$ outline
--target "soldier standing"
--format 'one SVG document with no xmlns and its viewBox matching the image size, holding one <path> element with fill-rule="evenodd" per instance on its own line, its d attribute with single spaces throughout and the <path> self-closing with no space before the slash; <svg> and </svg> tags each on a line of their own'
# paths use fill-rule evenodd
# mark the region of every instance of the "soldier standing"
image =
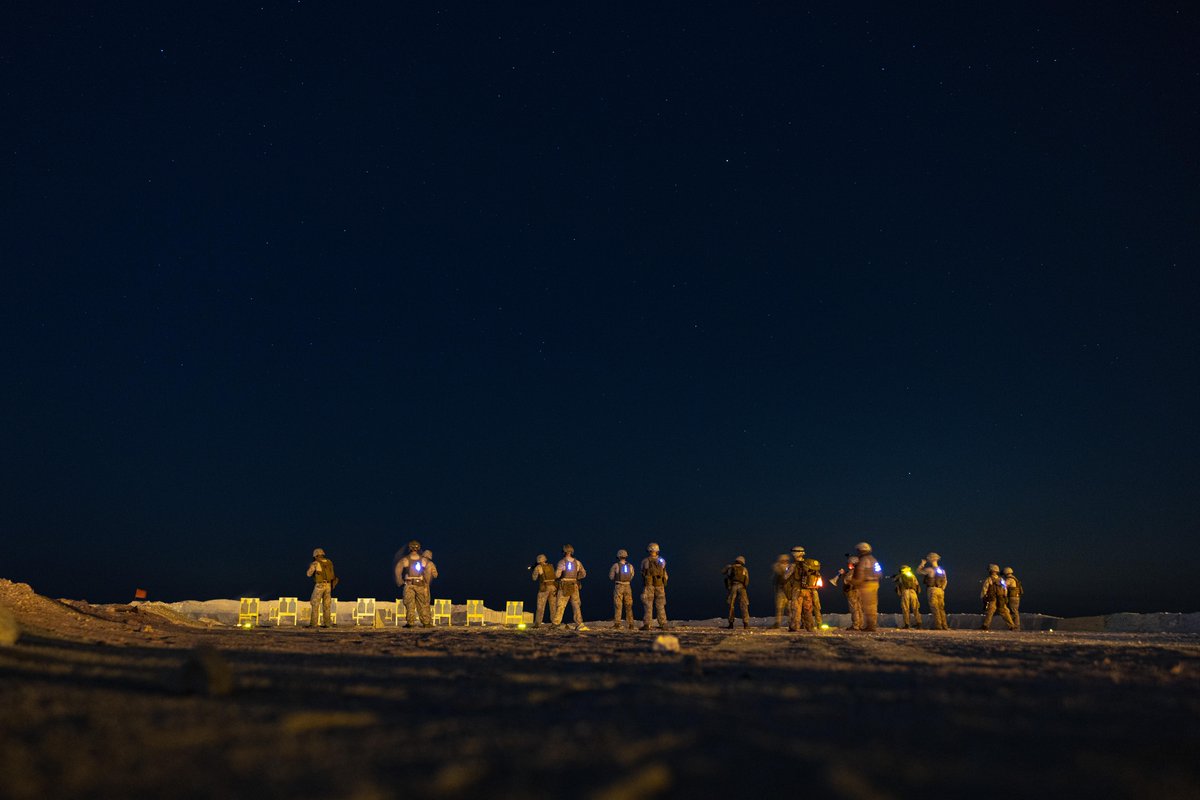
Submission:
<svg viewBox="0 0 1200 800">
<path fill-rule="evenodd" d="M 792 561 L 791 556 L 781 553 L 773 567 L 772 583 L 774 591 L 775 607 L 775 622 L 772 627 L 776 629 L 781 628 L 783 616 L 790 605 L 790 599 L 787 593 L 786 577 Z"/>
<path fill-rule="evenodd" d="M 948 580 L 945 570 L 939 565 L 940 555 L 935 552 L 931 552 L 919 562 L 918 571 L 922 576 L 927 590 L 927 594 L 935 629 L 944 630 L 949 629 L 944 603 L 944 595 Z"/>
<path fill-rule="evenodd" d="M 561 624 L 568 601 L 572 608 L 575 630 L 588 630 L 583 622 L 578 582 L 586 577 L 586 571 L 582 563 L 574 558 L 574 550 L 572 544 L 563 545 L 564 558 L 559 561 L 555 569 L 555 575 L 558 580 L 558 597 L 553 622 L 556 628 Z"/>
<path fill-rule="evenodd" d="M 433 562 L 421 556 L 421 544 L 415 540 L 408 543 L 408 554 L 397 563 L 395 573 L 397 585 L 403 587 L 403 598 L 406 614 L 405 628 L 413 628 L 418 616 L 422 627 L 431 627 L 432 623 L 430 608 L 430 582 L 438 576 Z"/>
<path fill-rule="evenodd" d="M 900 601 L 905 629 L 912 627 L 921 628 L 921 617 L 919 607 L 919 583 L 910 566 L 902 565 L 899 571 L 894 577 L 895 589 Z"/>
<path fill-rule="evenodd" d="M 847 566 L 839 570 L 837 575 L 831 580 L 831 584 L 836 586 L 838 581 L 842 580 L 842 589 L 847 601 L 848 609 L 851 616 L 851 623 L 850 630 L 862 631 L 863 627 L 862 609 L 859 600 L 859 596 L 856 585 L 852 579 L 859 560 L 857 556 L 848 556 Z"/>
<path fill-rule="evenodd" d="M 980 598 L 985 601 L 984 615 L 981 630 L 990 630 L 990 624 L 994 614 L 998 611 L 1008 626 L 1009 630 L 1014 630 L 1015 627 L 1007 605 L 1007 588 L 1004 580 L 1000 575 L 1000 567 L 992 563 L 989 567 L 989 575 L 983 582 Z"/>
<path fill-rule="evenodd" d="M 313 560 L 309 565 L 306 575 L 314 579 L 314 588 L 310 599 L 311 609 L 310 628 L 316 628 L 320 622 L 320 627 L 331 627 L 330 611 L 332 590 L 337 581 L 332 561 L 326 557 L 325 551 L 319 547 L 313 550 Z"/>
<path fill-rule="evenodd" d="M 861 610 L 862 630 L 868 632 L 877 630 L 879 580 L 882 568 L 872 554 L 872 547 L 867 542 L 860 542 L 856 547 L 858 561 L 852 574 L 846 579 L 854 585 L 858 595 L 858 602 Z"/>
<path fill-rule="evenodd" d="M 536 563 L 531 569 L 531 579 L 538 584 L 538 591 L 536 600 L 534 620 L 532 624 L 533 629 L 539 627 L 548 611 L 549 617 L 549 622 L 553 623 L 553 619 L 557 604 L 557 588 L 555 572 L 555 568 L 547 563 L 547 558 L 545 554 L 539 554 L 536 558 Z"/>
<path fill-rule="evenodd" d="M 749 604 L 747 592 L 748 579 L 748 571 L 745 556 L 738 555 L 733 562 L 725 567 L 723 571 L 725 586 L 727 592 L 728 614 L 728 628 L 732 629 L 734 625 L 734 607 L 736 601 L 740 606 L 743 628 L 749 628 Z"/>
<path fill-rule="evenodd" d="M 1014 574 L 1013 568 L 1007 566 L 1003 571 L 1003 579 L 1006 585 L 1008 609 L 1012 618 L 1014 630 L 1020 630 L 1021 626 L 1019 610 L 1020 602 L 1023 595 L 1023 584 Z"/>
<path fill-rule="evenodd" d="M 665 559 L 661 557 L 659 545 L 652 542 L 647 547 L 648 556 L 641 561 L 640 569 L 643 582 L 643 591 L 641 596 L 644 612 L 644 623 L 640 630 L 645 631 L 649 630 L 652 619 L 657 616 L 659 627 L 664 630 L 670 629 L 665 610 L 665 589 L 669 578 L 665 565 Z"/>
<path fill-rule="evenodd" d="M 613 629 L 620 628 L 623 616 L 629 630 L 634 629 L 633 614 L 633 598 L 631 584 L 633 573 L 633 567 L 628 562 L 628 554 L 626 550 L 621 549 L 617 551 L 617 561 L 610 567 L 609 578 L 614 584 L 613 596 L 614 612 Z"/>
<path fill-rule="evenodd" d="M 797 565 L 794 596 L 792 602 L 792 612 L 788 630 L 797 631 L 802 627 L 807 631 L 815 632 L 822 623 L 818 589 L 823 586 L 823 580 L 820 575 L 820 561 L 806 558 Z"/>
</svg>

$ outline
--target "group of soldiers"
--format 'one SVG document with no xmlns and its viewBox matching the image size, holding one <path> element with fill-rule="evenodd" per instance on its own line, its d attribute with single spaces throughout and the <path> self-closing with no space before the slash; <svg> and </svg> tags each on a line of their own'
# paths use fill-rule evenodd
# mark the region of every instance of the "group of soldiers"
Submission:
<svg viewBox="0 0 1200 800">
<path fill-rule="evenodd" d="M 666 615 L 667 568 L 658 543 L 650 542 L 636 572 L 625 549 L 618 550 L 608 576 L 613 585 L 613 628 L 634 628 L 632 583 L 635 575 L 640 576 L 643 617 L 642 631 L 649 630 L 655 618 L 661 630 L 671 628 Z M 780 555 L 774 565 L 775 628 L 781 628 L 786 609 L 789 631 L 815 631 L 823 626 L 819 591 L 825 584 L 819 560 L 806 557 L 805 547 L 795 546 L 789 554 Z M 563 558 L 553 565 L 540 553 L 529 569 L 538 589 L 532 628 L 540 627 L 549 613 L 551 627 L 561 627 L 567 604 L 572 607 L 574 629 L 587 630 L 582 617 L 579 587 L 588 572 L 575 556 L 572 544 L 562 547 Z M 935 629 L 949 629 L 944 600 L 948 579 L 937 552 L 930 552 L 914 569 L 904 564 L 891 578 L 900 601 L 904 628 L 921 628 L 920 587 L 924 585 Z M 878 594 L 883 571 L 867 542 L 859 542 L 853 555 L 847 554 L 847 565 L 829 580 L 829 585 L 842 587 L 852 619 L 851 630 L 875 631 L 878 624 Z M 407 627 L 431 627 L 430 586 L 439 575 L 430 551 L 414 540 L 396 555 L 395 582 L 402 587 Z M 1020 630 L 1019 608 L 1024 586 L 1011 569 L 992 564 L 980 590 L 985 609 L 981 629 L 988 630 L 995 613 L 999 613 L 1011 630 Z M 328 626 L 330 600 L 337 583 L 333 565 L 321 548 L 316 548 L 307 573 L 314 581 L 310 627 Z M 736 604 L 744 628 L 750 625 L 748 592 L 749 576 L 745 556 L 738 556 L 723 569 L 728 609 L 728 628 L 734 628 Z"/>
<path fill-rule="evenodd" d="M 403 601 L 406 613 L 406 623 L 404 627 L 413 628 L 419 618 L 422 627 L 432 627 L 430 601 L 432 581 L 438 577 L 438 571 L 432 559 L 432 552 L 428 550 L 422 552 L 420 542 L 414 540 L 408 543 L 407 548 L 396 554 L 394 573 L 397 585 L 403 587 Z M 321 547 L 313 550 L 313 559 L 306 574 L 314 580 L 314 588 L 310 599 L 311 613 L 309 627 L 331 627 L 330 609 L 332 593 L 338 582 L 333 564 Z"/>
<path fill-rule="evenodd" d="M 535 564 L 530 566 L 532 580 L 539 584 L 532 627 L 536 628 L 542 625 L 549 610 L 551 627 L 561 627 L 567 603 L 571 605 L 575 630 L 587 630 L 582 617 L 578 583 L 588 575 L 581 561 L 575 558 L 573 545 L 563 545 L 563 557 L 554 567 L 549 564 L 546 555 L 538 554 Z M 637 571 L 642 585 L 641 599 L 644 615 L 642 630 L 649 630 L 656 617 L 659 628 L 665 630 L 671 629 L 666 614 L 666 588 L 669 576 L 658 543 L 651 542 L 647 546 L 647 555 L 642 560 Z M 620 549 L 609 571 L 609 579 L 613 584 L 614 617 L 612 627 L 620 628 L 623 622 L 631 631 L 634 627 L 632 583 L 635 573 L 626 550 Z"/>
</svg>

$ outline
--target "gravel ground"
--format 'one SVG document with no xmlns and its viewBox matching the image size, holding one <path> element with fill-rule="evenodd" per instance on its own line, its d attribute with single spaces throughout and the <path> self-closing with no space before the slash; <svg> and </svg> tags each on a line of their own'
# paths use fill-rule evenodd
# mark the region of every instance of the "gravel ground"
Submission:
<svg viewBox="0 0 1200 800">
<path fill-rule="evenodd" d="M 1200 797 L 1200 636 L 1187 634 L 947 632 L 890 630 L 869 634 L 829 631 L 817 634 L 680 626 L 681 654 L 652 653 L 655 635 L 594 627 L 590 632 L 487 629 L 242 629 L 198 624 L 158 606 L 99 606 L 39 597 L 26 585 L 0 581 L 0 603 L 20 625 L 20 639 L 0 651 L 0 797 L 504 797 L 557 796 L 621 798 L 782 792 L 844 798 L 905 798 L 933 791 L 944 797 L 1015 791 L 1027 796 Z"/>
</svg>

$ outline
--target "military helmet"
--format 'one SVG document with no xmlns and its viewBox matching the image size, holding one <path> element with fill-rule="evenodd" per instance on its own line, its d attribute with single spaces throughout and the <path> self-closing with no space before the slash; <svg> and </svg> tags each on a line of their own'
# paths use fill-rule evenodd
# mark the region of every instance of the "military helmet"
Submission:
<svg viewBox="0 0 1200 800">
<path fill-rule="evenodd" d="M 658 543 L 652 542 L 647 545 L 647 552 L 657 553 L 660 549 Z"/>
<path fill-rule="evenodd" d="M 547 556 L 544 554 L 538 554 L 536 557 L 536 563 L 541 564 L 547 562 Z"/>
<path fill-rule="evenodd" d="M 1002 572 L 1006 576 L 1011 576 L 1014 572 L 1013 568 L 1009 567 L 1005 567 Z"/>
<path fill-rule="evenodd" d="M 325 551 L 319 547 L 314 549 L 312 554 L 314 558 L 321 557 L 325 557 Z"/>
<path fill-rule="evenodd" d="M 777 561 L 781 563 L 791 562 L 791 556 L 788 554 L 782 554 L 778 557 Z"/>
<path fill-rule="evenodd" d="M 735 563 L 745 565 L 746 561 L 745 556 L 740 555 L 735 558 Z"/>
<path fill-rule="evenodd" d="M 562 552 L 569 555 L 574 553 L 574 547 L 570 544 L 565 544 L 562 548 Z"/>
<path fill-rule="evenodd" d="M 410 551 L 415 552 L 420 552 L 421 548 L 420 541 L 413 540 L 408 543 L 408 547 Z"/>
<path fill-rule="evenodd" d="M 989 572 L 996 573 L 1000 572 L 1000 567 L 996 564 L 989 564 Z"/>
<path fill-rule="evenodd" d="M 618 559 L 628 559 L 628 552 L 624 549 L 618 550 L 616 555 Z"/>
<path fill-rule="evenodd" d="M 432 560 L 433 555 L 431 550 L 426 549 L 421 554 L 423 558 L 427 559 Z"/>
<path fill-rule="evenodd" d="M 940 555 L 935 552 L 931 552 L 927 554 L 926 559 L 927 561 L 931 561 L 940 560 Z"/>
<path fill-rule="evenodd" d="M 864 541 L 859 543 L 855 545 L 855 549 L 860 553 L 871 553 L 872 549 L 870 544 Z"/>
<path fill-rule="evenodd" d="M 795 546 L 790 549 L 793 554 L 798 554 L 803 555 L 805 552 L 805 548 L 802 546 Z"/>
<path fill-rule="evenodd" d="M 904 564 L 900 566 L 900 571 L 903 572 L 907 572 L 911 571 L 911 566 L 906 564 Z"/>
<path fill-rule="evenodd" d="M 807 558 L 803 561 L 806 567 L 811 570 L 815 570 L 819 569 L 821 565 L 819 561 L 815 559 Z"/>
</svg>

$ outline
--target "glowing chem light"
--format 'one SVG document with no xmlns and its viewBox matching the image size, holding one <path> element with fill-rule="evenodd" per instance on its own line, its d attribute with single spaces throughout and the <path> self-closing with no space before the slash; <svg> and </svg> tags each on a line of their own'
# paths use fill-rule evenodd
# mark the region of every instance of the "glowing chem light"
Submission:
<svg viewBox="0 0 1200 800">
<path fill-rule="evenodd" d="M 879 562 L 874 563 L 874 570 L 877 574 L 882 572 L 882 568 Z"/>
<path fill-rule="evenodd" d="M 828 624 L 823 623 L 820 627 L 821 630 L 829 630 L 831 626 Z"/>
<path fill-rule="evenodd" d="M 527 626 L 524 622 L 517 624 L 517 629 L 520 630 L 525 630 Z"/>
<path fill-rule="evenodd" d="M 945 574 L 943 569 L 939 567 L 936 567 L 935 570 L 938 575 L 943 575 Z"/>
<path fill-rule="evenodd" d="M 411 563 L 411 569 L 415 572 L 420 573 L 423 567 L 421 561 L 416 561 Z"/>
</svg>

